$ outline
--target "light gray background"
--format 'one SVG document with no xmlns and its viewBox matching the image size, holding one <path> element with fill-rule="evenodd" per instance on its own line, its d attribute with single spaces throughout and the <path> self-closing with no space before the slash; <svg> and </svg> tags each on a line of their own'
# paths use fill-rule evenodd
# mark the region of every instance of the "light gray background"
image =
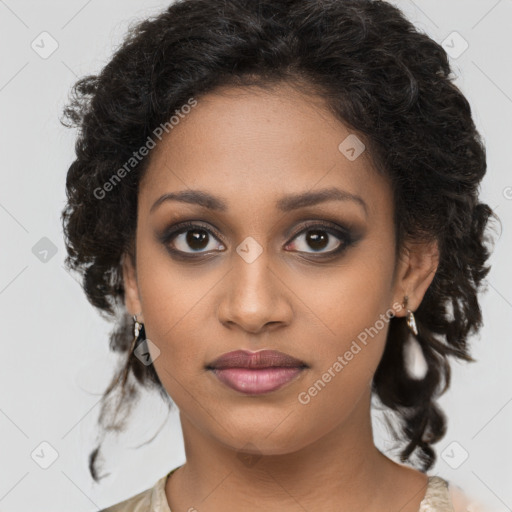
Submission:
<svg viewBox="0 0 512 512">
<path fill-rule="evenodd" d="M 65 252 L 59 216 L 65 201 L 64 185 L 67 168 L 73 160 L 75 133 L 62 127 L 58 120 L 71 85 L 80 76 L 100 71 L 122 39 L 129 23 L 157 13 L 169 3 L 157 0 L 76 0 L 58 1 L 0 0 L 0 129 L 1 151 L 0 224 L 1 230 L 0 299 L 2 363 L 0 375 L 0 511 L 94 511 L 146 489 L 169 470 L 185 461 L 177 414 L 172 414 L 155 440 L 139 449 L 134 448 L 153 436 L 167 416 L 157 396 L 146 395 L 143 406 L 133 412 L 130 431 L 105 445 L 106 469 L 111 475 L 95 486 L 87 471 L 87 456 L 93 447 L 100 394 L 109 380 L 115 359 L 108 351 L 107 340 L 111 327 L 88 303 L 79 285 L 63 267 Z M 469 45 L 465 52 L 452 58 L 457 82 L 472 104 L 475 120 L 488 148 L 488 172 L 482 187 L 482 198 L 502 217 L 503 231 L 495 246 L 487 292 L 481 297 L 485 326 L 472 341 L 476 364 L 453 364 L 453 386 L 440 401 L 450 419 L 447 435 L 436 447 L 439 459 L 431 473 L 441 475 L 483 499 L 495 510 L 512 510 L 512 396 L 510 320 L 512 309 L 512 275 L 507 257 L 512 248 L 509 226 L 512 214 L 511 135 L 512 113 L 512 0 L 416 0 L 395 2 L 419 28 L 441 43 L 447 36 L 453 52 L 463 50 L 463 41 L 450 34 L 456 30 Z M 45 30 L 58 42 L 58 49 L 45 60 L 30 46 L 34 40 L 38 45 Z M 43 263 L 32 250 L 45 236 L 56 246 L 56 254 Z M 59 453 L 56 461 L 44 470 L 33 460 L 47 461 L 51 450 L 39 445 L 45 440 Z M 384 448 L 391 445 L 379 421 L 375 421 L 377 443 Z M 45 38 L 45 49 L 50 48 L 50 40 Z"/>
</svg>

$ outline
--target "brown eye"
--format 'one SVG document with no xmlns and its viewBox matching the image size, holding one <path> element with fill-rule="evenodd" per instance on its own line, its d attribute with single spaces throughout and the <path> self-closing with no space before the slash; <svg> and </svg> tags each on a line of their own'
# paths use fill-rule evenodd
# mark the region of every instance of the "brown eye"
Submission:
<svg viewBox="0 0 512 512">
<path fill-rule="evenodd" d="M 313 231 L 309 231 L 307 235 L 305 240 L 309 247 L 313 248 L 315 251 L 319 251 L 323 249 L 328 245 L 329 239 L 332 236 L 323 231 L 319 230 L 315 230 Z"/>
<path fill-rule="evenodd" d="M 196 229 L 197 230 L 188 230 L 186 233 L 185 242 L 187 246 L 195 250 L 201 250 L 207 247 L 209 237 L 208 233 L 204 230 L 200 230 Z"/>
<path fill-rule="evenodd" d="M 190 223 L 179 227 L 171 232 L 162 236 L 161 240 L 173 253 L 182 253 L 189 255 L 196 253 L 200 254 L 212 251 L 225 249 L 224 245 L 218 241 L 217 237 L 208 229 L 198 225 Z"/>
<path fill-rule="evenodd" d="M 216 246 L 214 242 L 215 238 L 210 232 L 202 228 L 196 228 L 186 230 L 176 234 L 173 238 L 173 244 L 176 250 L 184 252 L 188 252 L 192 249 L 192 252 L 206 252 L 210 250 L 215 250 Z M 220 248 L 223 248 L 222 244 Z"/>
<path fill-rule="evenodd" d="M 293 238 L 291 243 L 286 246 L 296 251 L 311 254 L 320 253 L 318 254 L 325 255 L 337 253 L 349 246 L 351 242 L 351 238 L 349 234 L 333 227 L 321 225 L 314 225 L 308 227 Z"/>
</svg>

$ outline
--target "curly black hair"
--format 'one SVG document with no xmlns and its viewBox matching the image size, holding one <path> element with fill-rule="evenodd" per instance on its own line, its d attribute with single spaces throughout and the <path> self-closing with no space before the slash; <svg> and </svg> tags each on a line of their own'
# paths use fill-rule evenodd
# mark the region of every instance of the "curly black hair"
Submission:
<svg viewBox="0 0 512 512">
<path fill-rule="evenodd" d="M 120 406 L 127 407 L 138 392 L 139 385 L 158 388 L 163 398 L 169 399 L 152 365 L 143 365 L 132 352 L 132 320 L 125 308 L 121 263 L 124 253 L 134 255 L 138 187 L 150 157 L 140 158 L 106 193 L 99 192 L 153 134 L 187 103 L 222 86 L 258 86 L 266 89 L 283 82 L 323 98 L 334 116 L 351 128 L 364 142 L 378 171 L 389 177 L 394 196 L 397 252 L 405 239 L 438 241 L 440 258 L 435 276 L 415 314 L 419 332 L 418 338 L 429 367 L 423 380 L 412 380 L 405 371 L 402 351 L 409 332 L 404 318 L 391 318 L 384 354 L 373 378 L 373 396 L 397 416 L 401 431 L 395 437 L 406 442 L 400 455 L 404 463 L 415 454 L 418 467 L 426 472 L 437 459 L 432 446 L 446 434 L 446 418 L 436 401 L 450 384 L 449 356 L 472 362 L 467 339 L 483 325 L 478 294 L 490 267 L 485 265 L 491 250 L 486 230 L 490 216 L 499 219 L 489 206 L 478 201 L 479 185 L 486 172 L 486 150 L 472 118 L 470 104 L 455 84 L 446 51 L 437 43 L 414 27 L 399 9 L 382 0 L 179 0 L 157 15 L 134 24 L 108 64 L 96 75 L 85 76 L 74 84 L 61 123 L 79 129 L 76 144 L 76 158 L 68 169 L 66 184 L 68 201 L 62 215 L 67 250 L 66 267 L 80 273 L 88 300 L 107 318 L 117 320 L 110 337 L 110 349 L 126 354 L 105 394 L 99 421 L 103 428 L 119 431 L 124 423 L 114 421 Z M 89 457 L 89 468 L 95 481 L 99 445 Z M 113 396 L 118 396 L 116 415 L 105 421 Z"/>
</svg>

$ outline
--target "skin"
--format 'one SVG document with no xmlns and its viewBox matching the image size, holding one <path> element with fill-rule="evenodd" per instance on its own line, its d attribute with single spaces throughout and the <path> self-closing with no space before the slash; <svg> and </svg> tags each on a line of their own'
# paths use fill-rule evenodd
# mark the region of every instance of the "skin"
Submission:
<svg viewBox="0 0 512 512">
<path fill-rule="evenodd" d="M 385 347 L 388 322 L 328 384 L 305 405 L 298 400 L 349 348 L 358 335 L 390 310 L 404 317 L 404 294 L 409 297 L 408 307 L 413 311 L 419 306 L 439 264 L 437 244 L 405 244 L 400 258 L 396 258 L 392 192 L 388 181 L 374 170 L 367 150 L 351 162 L 337 147 L 352 131 L 329 113 L 320 97 L 306 95 L 283 83 L 269 91 L 254 87 L 222 88 L 201 98 L 195 108 L 152 150 L 150 164 L 139 187 L 136 241 L 137 264 L 127 255 L 123 260 L 126 308 L 145 324 L 146 336 L 160 351 L 153 364 L 165 388 L 179 409 L 187 460 L 166 482 L 166 497 L 173 512 L 242 510 L 246 511 L 347 510 L 416 512 L 427 488 L 427 475 L 387 458 L 374 446 L 370 414 L 371 382 Z M 204 368 L 207 363 L 224 353 L 239 349 L 275 349 L 304 361 L 310 367 L 279 390 L 259 396 L 249 396 L 230 389 Z M 358 202 L 333 200 L 283 213 L 275 203 L 285 195 L 316 191 L 332 186 L 363 198 L 367 211 Z M 188 245 L 183 234 L 166 244 L 195 256 L 197 260 L 175 260 L 158 237 L 165 229 L 185 220 L 200 223 L 199 229 L 213 230 L 202 247 Z M 190 189 L 204 191 L 224 200 L 226 211 L 212 211 L 200 205 L 168 200 L 150 212 L 150 208 L 162 194 Z M 309 244 L 309 235 L 323 221 L 350 228 L 356 241 L 335 257 L 320 256 L 345 244 L 344 237 L 324 231 L 325 243 L 320 247 Z M 247 237 L 251 236 L 264 251 L 250 264 L 235 250 Z M 298 226 L 301 221 L 310 221 L 309 232 Z"/>
</svg>

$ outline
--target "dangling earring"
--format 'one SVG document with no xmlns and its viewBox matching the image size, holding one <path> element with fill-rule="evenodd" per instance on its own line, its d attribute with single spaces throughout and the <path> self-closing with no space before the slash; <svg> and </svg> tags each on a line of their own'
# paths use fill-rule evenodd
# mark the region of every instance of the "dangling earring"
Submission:
<svg viewBox="0 0 512 512">
<path fill-rule="evenodd" d="M 407 324 L 412 332 L 417 336 L 418 332 L 413 312 L 409 309 L 407 309 Z M 407 305 L 408 298 L 409 297 L 405 296 L 405 304 Z"/>
<path fill-rule="evenodd" d="M 138 338 L 140 332 L 143 325 L 142 323 L 138 322 L 137 317 L 137 315 L 133 315 L 134 325 L 134 332 L 135 338 Z M 139 314 L 141 314 L 140 312 Z"/>
<path fill-rule="evenodd" d="M 137 316 L 141 314 L 142 312 L 138 314 L 137 314 L 132 317 L 134 321 L 134 338 L 131 344 L 131 345 L 129 353 L 130 356 L 133 351 L 136 343 L 140 338 L 144 339 L 145 336 L 144 331 L 144 324 L 140 322 L 137 320 Z"/>
<path fill-rule="evenodd" d="M 125 393 L 125 385 L 127 381 L 130 367 L 130 359 L 132 356 L 136 343 L 140 339 L 145 339 L 144 324 L 137 321 L 137 316 L 143 313 L 141 311 L 139 314 L 133 315 L 134 325 L 134 338 L 130 346 L 127 356 L 126 363 L 122 372 L 121 381 L 121 388 Z"/>
<path fill-rule="evenodd" d="M 403 353 L 406 372 L 412 380 L 422 380 L 426 375 L 428 371 L 428 366 L 421 346 L 417 339 L 409 333 L 409 335 L 403 347 Z M 407 324 L 410 330 L 416 336 L 418 335 L 418 331 L 413 312 L 409 309 L 407 309 Z M 407 308 L 408 300 L 408 296 L 404 296 L 404 307 Z"/>
</svg>

